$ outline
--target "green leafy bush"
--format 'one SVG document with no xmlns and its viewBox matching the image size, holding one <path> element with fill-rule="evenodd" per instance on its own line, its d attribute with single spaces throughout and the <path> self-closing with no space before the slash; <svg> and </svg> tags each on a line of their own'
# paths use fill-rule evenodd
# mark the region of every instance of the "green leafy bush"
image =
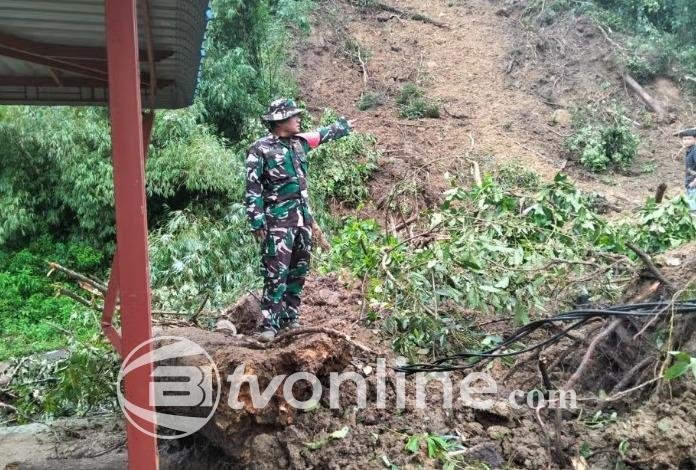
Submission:
<svg viewBox="0 0 696 470">
<path fill-rule="evenodd" d="M 692 82 L 683 81 L 685 76 L 696 74 L 696 11 L 691 0 L 594 0 L 581 2 L 570 0 L 560 0 L 549 4 L 541 0 L 530 1 L 526 9 L 526 14 L 533 17 L 542 24 L 549 24 L 566 12 L 573 15 L 587 14 L 621 35 L 620 39 L 626 43 L 626 52 L 618 52 L 621 65 L 639 81 L 647 81 L 661 75 L 669 76 L 692 86 Z"/>
<path fill-rule="evenodd" d="M 67 236 L 77 234 L 105 243 L 113 240 L 114 228 L 113 183 L 108 119 L 104 110 L 97 108 L 56 108 L 12 107 L 5 110 L 0 119 L 0 158 L 3 162 L 0 172 L 0 247 L 9 242 L 19 246 L 31 236 L 47 231 Z M 206 126 L 197 123 L 191 110 L 162 112 L 156 119 L 146 170 L 151 225 L 156 225 L 165 205 L 180 208 L 196 198 L 236 197 L 240 195 L 240 177 L 233 171 L 220 171 L 234 165 L 232 153 L 225 149 L 221 140 L 213 135 Z"/>
<path fill-rule="evenodd" d="M 438 355 L 474 345 L 477 340 L 468 329 L 464 311 L 507 313 L 523 324 L 531 317 L 546 313 L 550 305 L 556 310 L 571 306 L 578 296 L 589 293 L 592 298 L 607 300 L 615 298 L 624 290 L 619 278 L 634 268 L 627 258 L 636 259 L 636 255 L 625 246 L 630 241 L 651 254 L 696 239 L 696 225 L 682 197 L 659 205 L 651 201 L 640 211 L 640 217 L 610 222 L 595 212 L 593 198 L 580 192 L 566 176 L 558 175 L 554 181 L 531 193 L 519 194 L 504 189 L 488 176 L 484 178 L 483 185 L 472 189 L 456 188 L 447 191 L 444 205 L 431 216 L 432 241 L 421 248 L 414 248 L 391 237 L 385 237 L 374 222 L 349 221 L 334 242 L 334 249 L 326 263 L 327 270 L 343 264 L 359 278 L 367 276 L 371 318 L 383 318 L 383 327 L 391 334 L 395 351 L 412 357 L 424 353 Z"/>
<path fill-rule="evenodd" d="M 440 118 L 439 106 L 436 102 L 425 97 L 424 91 L 415 84 L 409 82 L 404 85 L 397 99 L 397 103 L 399 107 L 400 117 L 410 119 L 431 118 Z"/>
<path fill-rule="evenodd" d="M 506 189 L 520 187 L 518 188 L 537 189 L 541 186 L 541 178 L 536 172 L 527 169 L 521 165 L 516 163 L 504 164 L 499 169 L 497 179 L 502 188 Z"/>
<path fill-rule="evenodd" d="M 626 69 L 634 78 L 640 82 L 647 82 L 659 76 L 669 74 L 669 67 L 673 56 L 674 48 L 674 44 L 666 44 L 664 40 L 658 38 L 646 43 L 643 39 L 634 42 L 638 44 L 632 45 L 630 54 L 626 55 L 623 61 Z"/>
<path fill-rule="evenodd" d="M 365 91 L 361 96 L 356 105 L 359 110 L 363 111 L 377 107 L 383 105 L 385 97 L 382 93 L 370 91 Z"/>
<path fill-rule="evenodd" d="M 10 419 L 20 424 L 34 421 L 99 412 L 113 412 L 117 410 L 115 386 L 119 364 L 119 358 L 111 345 L 105 342 L 99 332 L 85 341 L 80 341 L 70 338 L 66 350 L 68 357 L 56 360 L 49 360 L 39 354 L 12 361 L 12 365 L 17 369 L 17 373 L 10 386 L 10 392 L 18 399 L 13 403 L 17 410 Z"/>
<path fill-rule="evenodd" d="M 674 380 L 690 372 L 692 373 L 694 379 L 696 379 L 696 358 L 687 353 L 678 351 L 673 351 L 669 353 L 674 357 L 674 363 L 665 371 L 664 376 L 667 380 Z"/>
<path fill-rule="evenodd" d="M 193 313 L 207 295 L 213 308 L 220 308 L 232 302 L 241 294 L 259 287 L 258 267 L 260 262 L 258 245 L 253 238 L 246 219 L 245 207 L 241 204 L 233 204 L 224 217 L 212 217 L 203 211 L 173 211 L 164 225 L 153 233 L 150 239 L 151 272 L 153 289 L 153 300 L 163 308 Z"/>
<path fill-rule="evenodd" d="M 309 0 L 214 0 L 211 4 L 212 15 L 207 30 L 204 59 L 201 68 L 202 79 L 198 89 L 199 111 L 203 120 L 214 126 L 222 135 L 235 142 L 243 139 L 270 101 L 282 95 L 296 95 L 296 86 L 287 70 L 286 63 L 289 51 L 287 45 L 292 35 L 298 35 L 309 30 L 309 15 L 313 2 Z"/>
<path fill-rule="evenodd" d="M 688 203 L 682 195 L 660 204 L 651 199 L 643 206 L 639 212 L 637 220 L 624 222 L 620 227 L 623 232 L 623 238 L 633 243 L 648 253 L 658 253 L 679 246 L 696 238 L 696 220 L 692 214 Z"/>
<path fill-rule="evenodd" d="M 74 242 L 68 244 L 56 243 L 44 236 L 27 248 L 14 252 L 0 252 L 0 333 L 0 359 L 59 347 L 66 342 L 60 328 L 70 329 L 77 338 L 89 337 L 99 329 L 99 323 L 93 313 L 69 298 L 56 296 L 56 284 L 61 287 L 71 289 L 68 282 L 63 286 L 59 273 L 49 277 L 45 276 L 49 268 L 46 261 L 55 261 L 74 268 L 96 272 L 103 266 L 104 260 L 103 255 L 88 245 Z"/>
<path fill-rule="evenodd" d="M 369 189 L 366 184 L 372 173 L 376 168 L 378 153 L 375 149 L 375 139 L 371 136 L 359 133 L 351 133 L 350 135 L 339 140 L 325 144 L 312 151 L 309 161 L 309 180 L 310 195 L 316 207 L 322 208 L 329 200 L 335 200 L 355 206 L 369 195 Z M 324 126 L 339 118 L 334 112 L 329 110 L 322 117 L 321 122 Z"/>
<path fill-rule="evenodd" d="M 621 114 L 617 118 L 614 114 L 610 120 L 597 119 L 582 123 L 576 131 L 566 142 L 568 149 L 579 158 L 580 163 L 592 171 L 601 172 L 612 168 L 627 169 L 634 160 L 640 141 L 638 135 L 633 132 L 630 125 Z"/>
<path fill-rule="evenodd" d="M 381 249 L 386 245 L 394 246 L 398 242 L 392 237 L 384 238 L 378 223 L 373 220 L 363 220 L 352 217 L 344 221 L 340 234 L 332 242 L 332 248 L 329 255 L 321 269 L 325 272 L 335 271 L 347 266 L 355 275 L 362 275 L 366 272 L 374 272 L 378 269 L 381 258 Z"/>
</svg>

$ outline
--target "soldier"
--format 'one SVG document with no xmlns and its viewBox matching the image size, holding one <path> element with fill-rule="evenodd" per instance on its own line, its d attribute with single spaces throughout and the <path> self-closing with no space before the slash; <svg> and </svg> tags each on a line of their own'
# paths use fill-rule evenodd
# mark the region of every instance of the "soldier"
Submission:
<svg viewBox="0 0 696 470">
<path fill-rule="evenodd" d="M 686 149 L 685 158 L 685 184 L 688 201 L 692 211 L 696 211 L 696 127 L 679 131 L 676 135 L 681 138 L 683 147 Z"/>
<path fill-rule="evenodd" d="M 261 245 L 262 259 L 261 272 L 264 278 L 262 309 L 264 320 L 263 331 L 260 335 L 260 340 L 271 341 L 280 329 L 288 327 L 295 328 L 299 326 L 300 295 L 309 269 L 313 218 L 310 210 L 306 176 L 308 169 L 307 153 L 322 144 L 348 135 L 351 130 L 351 123 L 343 118 L 327 127 L 323 127 L 313 132 L 300 133 L 300 114 L 304 111 L 297 107 L 293 100 L 283 98 L 272 102 L 262 118 L 268 125 L 271 134 L 258 140 L 250 147 L 246 161 L 247 173 L 246 200 L 248 217 L 255 237 Z"/>
</svg>

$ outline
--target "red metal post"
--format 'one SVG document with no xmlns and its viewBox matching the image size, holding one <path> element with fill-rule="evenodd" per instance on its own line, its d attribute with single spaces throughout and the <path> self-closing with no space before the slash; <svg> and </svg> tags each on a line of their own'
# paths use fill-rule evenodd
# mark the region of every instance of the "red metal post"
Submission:
<svg viewBox="0 0 696 470">
<path fill-rule="evenodd" d="M 101 325 L 104 334 L 119 354 L 122 360 L 125 357 L 123 353 L 122 340 L 120 333 L 114 327 L 112 321 L 118 299 L 119 291 L 118 250 L 115 250 L 112 265 L 111 273 L 107 289 L 104 300 L 104 304 Z"/>
<path fill-rule="evenodd" d="M 112 145 L 114 172 L 118 257 L 118 282 L 122 324 L 122 352 L 125 356 L 142 343 L 151 339 L 152 333 L 145 188 L 144 163 L 144 145 L 141 110 L 140 73 L 138 55 L 137 17 L 135 0 L 106 0 L 106 22 L 110 112 L 112 131 Z M 129 468 L 133 470 L 158 469 L 157 440 L 154 436 L 156 429 L 155 423 L 134 418 L 146 433 L 141 431 L 128 421 L 127 428 Z M 152 368 L 150 364 L 136 369 L 125 376 L 125 398 L 134 405 L 153 411 L 149 398 Z M 140 350 L 148 353 L 152 351 L 149 346 Z"/>
<path fill-rule="evenodd" d="M 103 332 L 108 339 L 119 354 L 123 360 L 126 356 L 123 352 L 121 335 L 113 325 L 113 315 L 117 306 L 119 291 L 118 250 L 115 250 L 112 263 L 111 275 L 109 280 L 104 302 L 103 313 L 101 323 Z M 144 158 L 147 158 L 154 120 L 154 111 L 147 113 L 143 113 L 142 119 L 143 139 L 143 146 Z"/>
</svg>

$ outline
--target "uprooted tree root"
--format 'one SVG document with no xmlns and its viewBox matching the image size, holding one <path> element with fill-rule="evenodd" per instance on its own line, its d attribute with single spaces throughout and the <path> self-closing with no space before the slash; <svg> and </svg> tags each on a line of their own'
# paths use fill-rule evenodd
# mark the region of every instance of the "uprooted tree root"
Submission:
<svg viewBox="0 0 696 470">
<path fill-rule="evenodd" d="M 598 389 L 610 391 L 608 400 L 620 398 L 630 392 L 638 391 L 657 381 L 664 371 L 667 364 L 665 354 L 671 350 L 692 349 L 694 345 L 696 325 L 690 317 L 678 317 L 670 314 L 669 301 L 663 310 L 653 317 L 626 317 L 607 320 L 598 325 L 589 325 L 579 331 L 580 335 L 572 336 L 546 351 L 544 356 L 556 358 L 545 372 L 552 375 L 556 372 L 559 381 L 564 374 L 558 370 L 573 371 L 562 386 L 565 391 L 579 386 L 585 389 Z M 645 254 L 639 253 L 646 264 L 646 270 L 637 282 L 625 303 L 636 303 L 651 300 L 674 301 L 687 288 L 694 276 L 691 270 L 693 264 L 690 259 L 681 269 L 661 272 Z M 657 334 L 664 335 L 664 347 L 657 349 L 655 339 Z"/>
<path fill-rule="evenodd" d="M 526 386 L 536 382 L 542 391 L 574 391 L 582 405 L 595 406 L 599 410 L 607 406 L 617 409 L 630 409 L 648 400 L 659 402 L 662 397 L 673 397 L 682 393 L 690 394 L 689 387 L 672 386 L 662 378 L 670 362 L 669 352 L 678 350 L 696 354 L 696 324 L 690 316 L 670 315 L 669 303 L 659 314 L 651 317 L 618 317 L 596 320 L 571 334 L 541 352 L 521 358 L 508 375 L 525 367 L 533 372 L 527 377 Z M 687 258 L 686 262 L 677 268 L 658 269 L 650 259 L 644 259 L 646 269 L 627 297 L 625 303 L 674 300 L 683 293 L 695 278 L 696 264 L 692 258 Z M 578 418 L 571 413 L 564 412 L 552 400 L 538 406 L 535 411 L 537 424 L 545 437 L 549 461 L 561 466 L 569 466 L 577 454 L 576 449 L 569 449 L 562 437 L 567 428 L 564 418 Z M 636 466 L 640 463 L 623 454 L 619 457 L 627 464 Z"/>
<path fill-rule="evenodd" d="M 275 390 L 266 407 L 254 406 L 249 382 L 240 383 L 238 393 L 231 397 L 230 379 L 235 373 L 256 376 L 262 393 L 275 377 L 288 376 L 299 371 L 316 376 L 321 381 L 327 381 L 331 372 L 343 370 L 353 359 L 353 350 L 360 351 L 353 343 L 344 338 L 339 339 L 320 330 L 299 331 L 289 344 L 281 339 L 275 344 L 258 348 L 253 344 L 249 347 L 248 339 L 192 328 L 180 328 L 167 331 L 167 335 L 185 337 L 194 341 L 208 351 L 219 368 L 221 383 L 220 405 L 216 408 L 211 420 L 201 431 L 204 436 L 231 457 L 242 463 L 253 458 L 253 442 L 260 435 L 279 431 L 295 422 L 298 410 L 287 402 L 282 386 Z M 312 395 L 312 385 L 306 381 L 297 381 L 293 387 L 293 395 L 298 402 L 308 400 Z M 189 365 L 190 358 L 179 358 L 174 365 Z"/>
</svg>

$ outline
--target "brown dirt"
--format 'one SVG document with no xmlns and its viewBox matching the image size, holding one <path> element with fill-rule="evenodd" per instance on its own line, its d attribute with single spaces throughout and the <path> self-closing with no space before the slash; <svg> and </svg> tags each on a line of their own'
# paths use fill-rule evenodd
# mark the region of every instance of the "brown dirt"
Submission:
<svg viewBox="0 0 696 470">
<path fill-rule="evenodd" d="M 694 111 L 674 84 L 665 78 L 644 86 L 667 105 L 676 118 L 674 123 L 650 124 L 655 119 L 623 85 L 614 60 L 615 49 L 589 20 L 566 18 L 547 26 L 524 27 L 522 15 L 526 1 L 474 0 L 470 1 L 444 0 L 425 2 L 414 0 L 393 0 L 388 3 L 405 11 L 419 12 L 451 26 L 446 29 L 372 10 L 360 10 L 342 1 L 321 3 L 313 34 L 300 49 L 294 67 L 303 99 L 316 111 L 328 106 L 358 120 L 357 129 L 375 135 L 384 155 L 371 186 L 373 201 L 381 201 L 396 184 L 412 178 L 420 194 L 419 204 L 435 204 L 448 184 L 444 173 L 457 176 L 458 183 L 471 184 L 467 158 L 478 160 L 483 171 L 493 171 L 501 165 L 516 162 L 548 179 L 563 169 L 571 174 L 581 188 L 603 194 L 612 205 L 625 209 L 635 207 L 654 193 L 658 182 L 668 182 L 668 197 L 682 191 L 682 167 L 678 141 L 671 136 L 675 128 L 694 121 Z M 571 131 L 570 127 L 551 123 L 554 111 L 572 111 L 574 106 L 592 102 L 607 108 L 615 101 L 625 107 L 643 141 L 637 158 L 628 174 L 612 173 L 598 176 L 585 171 L 569 159 L 563 143 Z M 407 81 L 422 83 L 428 95 L 441 101 L 442 118 L 411 121 L 398 118 L 395 96 Z M 369 79 L 367 88 L 363 86 L 361 65 L 340 52 L 351 38 L 371 54 L 366 64 Z M 365 90 L 380 91 L 388 97 L 384 105 L 361 113 L 355 106 Z M 382 214 L 368 206 L 362 213 L 382 219 Z"/>
<path fill-rule="evenodd" d="M 554 110 L 570 110 L 575 102 L 620 100 L 639 124 L 647 119 L 642 105 L 619 84 L 610 46 L 595 25 L 567 20 L 529 30 L 521 26 L 522 1 L 452 0 L 392 0 L 388 3 L 404 10 L 416 11 L 449 25 L 448 29 L 373 11 L 361 11 L 343 2 L 321 2 L 313 34 L 299 49 L 293 66 L 305 100 L 313 111 L 327 106 L 359 119 L 357 129 L 375 135 L 384 156 L 371 185 L 372 202 L 362 212 L 382 219 L 383 215 L 376 207 L 397 183 L 413 178 L 418 195 L 412 201 L 420 207 L 436 204 L 448 184 L 443 175 L 448 172 L 465 184 L 472 183 L 465 158 L 477 159 L 485 172 L 514 161 L 549 178 L 565 166 L 583 188 L 601 193 L 613 204 L 625 209 L 636 205 L 653 192 L 657 182 L 668 182 L 672 195 L 681 189 L 681 164 L 673 158 L 679 146 L 670 136 L 673 128 L 695 117 L 681 100 L 680 90 L 666 79 L 647 85 L 650 91 L 665 102 L 677 116 L 677 123 L 639 128 L 644 140 L 635 168 L 655 161 L 655 171 L 626 175 L 591 176 L 567 160 L 562 144 L 570 128 L 548 123 Z M 545 410 L 537 417 L 531 408 L 512 409 L 504 399 L 512 389 L 540 387 L 537 369 L 525 369 L 505 380 L 509 367 L 497 362 L 489 369 L 501 386 L 492 409 L 484 412 L 456 402 L 452 409 L 440 407 L 442 391 L 436 386 L 428 387 L 428 409 L 418 411 L 409 397 L 404 410 L 380 410 L 372 404 L 376 392 L 375 361 L 342 340 L 319 334 L 304 336 L 268 349 L 259 349 L 245 338 L 190 329 L 179 331 L 204 345 L 226 372 L 242 362 L 264 376 L 301 370 L 316 371 L 323 381 L 330 371 L 355 371 L 368 379 L 368 408 L 359 410 L 352 406 L 356 390 L 347 388 L 339 411 L 328 409 L 326 395 L 318 408 L 306 412 L 286 410 L 277 398 L 268 410 L 220 411 L 201 435 L 161 445 L 163 468 L 385 468 L 385 461 L 403 468 L 441 468 L 442 463 L 427 457 L 424 450 L 413 455 L 404 449 L 408 436 L 421 433 L 458 436 L 464 448 L 461 467 L 486 464 L 488 468 L 567 468 L 553 455 L 554 415 Z M 576 412 L 564 412 L 558 448 L 581 468 L 580 447 L 585 442 L 591 453 L 586 460 L 594 468 L 695 468 L 696 402 L 693 387 L 678 385 L 672 391 L 615 404 L 582 403 Z M 304 325 L 337 329 L 394 363 L 390 345 L 361 323 L 361 282 L 328 275 L 309 279 L 302 316 Z M 11 447 L 13 460 L 33 460 L 13 468 L 54 468 L 56 458 L 87 456 L 74 468 L 123 468 L 123 448 L 107 450 L 124 435 L 118 420 L 109 433 L 39 434 L 45 444 L 38 445 L 35 434 L 21 442 L 3 437 L 0 441 L 1 456 Z M 421 82 L 429 95 L 442 101 L 443 118 L 412 121 L 399 119 L 394 98 L 407 80 Z M 354 107 L 364 90 L 361 66 L 339 53 L 347 38 L 353 37 L 372 54 L 367 61 L 368 88 L 386 93 L 385 105 L 361 113 Z M 258 304 L 248 296 L 225 313 L 241 333 L 251 333 L 258 325 Z M 669 255 L 681 262 L 668 261 L 658 266 L 673 280 L 693 276 L 693 246 Z M 589 418 L 599 410 L 608 415 L 615 410 L 618 417 L 591 428 Z M 102 456 L 60 451 L 78 443 L 87 444 Z M 329 434 L 346 426 L 350 431 L 344 439 L 328 439 Z M 652 281 L 641 279 L 630 295 L 646 290 Z M 560 374 L 565 379 L 577 364 L 577 357 Z M 393 387 L 387 386 L 387 403 L 394 403 Z M 306 444 L 325 440 L 324 445 L 314 451 Z M 595 373 L 604 372 L 602 358 L 594 365 Z M 598 381 L 585 390 L 598 393 Z"/>
<path fill-rule="evenodd" d="M 586 463 L 593 468 L 613 468 L 616 464 L 636 468 L 693 468 L 696 448 L 696 388 L 683 380 L 657 394 L 638 395 L 632 400 L 603 403 L 581 402 L 579 409 L 562 412 L 560 440 L 555 438 L 554 411 L 542 410 L 537 418 L 532 407 L 512 408 L 506 398 L 515 389 L 529 390 L 540 386 L 538 371 L 528 367 L 530 361 L 508 378 L 509 367 L 497 361 L 488 370 L 500 384 L 490 409 L 480 410 L 456 400 L 451 408 L 443 407 L 442 387 L 434 380 L 426 388 L 427 409 L 415 408 L 414 377 L 407 377 L 405 408 L 396 410 L 395 375 L 388 369 L 386 383 L 386 410 L 376 407 L 377 382 L 375 357 L 385 357 L 388 367 L 396 362 L 392 352 L 375 332 L 360 326 L 359 283 L 327 275 L 309 280 L 303 319 L 306 327 L 326 327 L 338 330 L 376 352 L 367 355 L 343 340 L 320 333 L 305 335 L 265 347 L 245 335 L 234 335 L 189 328 L 167 329 L 161 333 L 187 336 L 201 345 L 215 358 L 223 377 L 243 362 L 247 374 L 253 370 L 260 378 L 261 388 L 270 376 L 301 371 L 315 372 L 325 386 L 319 407 L 306 411 L 288 409 L 278 393 L 262 411 L 248 406 L 247 388 L 241 388 L 240 400 L 247 405 L 240 411 L 227 408 L 227 389 L 223 386 L 222 403 L 211 422 L 198 434 L 182 440 L 160 442 L 162 468 L 224 469 L 329 468 L 382 468 L 385 461 L 402 468 L 441 468 L 442 462 L 427 457 L 424 449 L 414 455 L 404 449 L 409 436 L 428 433 L 455 436 L 462 446 L 458 468 L 565 468 L 571 464 L 567 456 L 574 456 L 578 465 Z M 61 429 L 33 431 L 21 437 L 0 435 L 0 465 L 16 462 L 9 469 L 49 469 L 60 463 L 75 468 L 124 468 L 126 458 L 122 422 L 114 418 L 99 422 L 70 424 Z M 329 408 L 327 376 L 331 372 L 355 372 L 367 378 L 367 408 L 356 408 L 356 389 L 350 382 L 342 387 L 341 409 Z M 578 394 L 599 393 L 600 381 L 593 378 L 610 372 L 601 355 Z M 693 264 L 673 266 L 659 265 L 669 277 L 694 274 Z M 686 259 L 696 244 L 666 254 L 667 259 Z M 571 360 L 551 380 L 565 379 L 578 365 Z M 348 426 L 348 433 L 343 439 L 330 439 L 329 434 Z M 294 396 L 306 400 L 310 390 L 299 388 Z M 456 386 L 464 375 L 452 374 L 452 381 Z M 581 446 L 590 452 L 585 461 L 580 455 Z M 250 306 L 246 315 L 252 317 L 259 312 Z M 600 410 L 605 421 L 591 419 Z M 556 445 L 564 457 L 560 461 L 555 454 Z M 606 418 L 616 411 L 616 418 Z"/>
</svg>

